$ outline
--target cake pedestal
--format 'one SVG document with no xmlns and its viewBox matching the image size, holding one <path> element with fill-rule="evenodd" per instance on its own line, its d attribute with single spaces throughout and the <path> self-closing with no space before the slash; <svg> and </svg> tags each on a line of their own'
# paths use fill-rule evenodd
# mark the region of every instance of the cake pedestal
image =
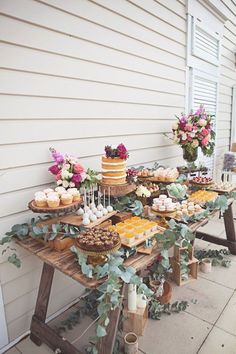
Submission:
<svg viewBox="0 0 236 354">
<path fill-rule="evenodd" d="M 136 190 L 136 186 L 137 185 L 128 183 L 120 184 L 108 184 L 101 182 L 100 181 L 99 185 L 103 194 L 105 190 L 105 194 L 108 195 L 110 194 L 110 196 L 117 197 L 126 195 Z"/>
<path fill-rule="evenodd" d="M 78 242 L 76 242 L 76 246 L 81 253 L 83 253 L 88 256 L 88 261 L 91 265 L 95 266 L 103 264 L 107 261 L 107 256 L 108 254 L 116 252 L 121 246 L 121 241 L 119 241 L 116 246 L 109 250 L 103 251 L 88 251 L 81 248 L 80 247 Z"/>
</svg>

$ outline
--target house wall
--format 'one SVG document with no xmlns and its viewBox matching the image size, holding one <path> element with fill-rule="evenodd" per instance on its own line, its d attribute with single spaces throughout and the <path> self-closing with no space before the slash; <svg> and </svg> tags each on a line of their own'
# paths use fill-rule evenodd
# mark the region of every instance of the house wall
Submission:
<svg viewBox="0 0 236 354">
<path fill-rule="evenodd" d="M 232 106 L 232 90 L 234 85 L 236 85 L 236 59 L 235 55 L 236 51 L 236 4 L 231 0 L 222 0 L 222 3 L 226 6 L 229 19 L 225 22 L 224 31 L 224 35 L 222 40 L 221 55 L 220 82 L 219 95 L 219 114 L 218 118 L 220 122 L 218 126 L 218 133 L 217 148 L 216 152 L 218 157 L 218 159 L 223 156 L 224 152 L 229 150 L 230 138 L 230 134 Z M 236 119 L 234 116 L 233 119 Z"/>
<path fill-rule="evenodd" d="M 130 151 L 129 165 L 149 164 L 157 160 L 166 164 L 175 165 L 180 162 L 180 150 L 163 137 L 162 133 L 168 131 L 174 114 L 184 110 L 185 96 L 185 53 L 186 31 L 185 2 L 166 0 L 111 1 L 53 0 L 42 1 L 24 0 L 1 0 L 0 5 L 0 107 L 0 162 L 1 176 L 0 191 L 1 195 L 0 228 L 2 236 L 13 224 L 27 220 L 31 214 L 27 209 L 27 204 L 37 190 L 41 190 L 53 181 L 47 170 L 51 162 L 49 147 L 80 156 L 82 164 L 99 169 L 101 155 L 105 144 L 125 143 Z M 6 256 L 1 258 L 0 275 L 9 340 L 13 340 L 28 329 L 35 302 L 42 264 L 40 260 L 18 248 L 22 261 L 22 268 L 17 270 L 6 262 Z M 81 294 L 81 286 L 57 272 L 53 290 L 53 299 L 50 303 L 49 315 Z"/>
</svg>

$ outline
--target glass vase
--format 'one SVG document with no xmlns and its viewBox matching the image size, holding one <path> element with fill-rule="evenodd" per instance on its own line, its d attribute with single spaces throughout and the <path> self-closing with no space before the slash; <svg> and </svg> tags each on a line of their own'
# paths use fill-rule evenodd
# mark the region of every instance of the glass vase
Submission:
<svg viewBox="0 0 236 354">
<path fill-rule="evenodd" d="M 188 168 L 191 169 L 196 167 L 194 163 L 197 159 L 198 155 L 198 149 L 197 147 L 195 148 L 190 145 L 187 145 L 182 147 L 183 151 L 183 159 L 186 161 L 187 165 Z"/>
</svg>

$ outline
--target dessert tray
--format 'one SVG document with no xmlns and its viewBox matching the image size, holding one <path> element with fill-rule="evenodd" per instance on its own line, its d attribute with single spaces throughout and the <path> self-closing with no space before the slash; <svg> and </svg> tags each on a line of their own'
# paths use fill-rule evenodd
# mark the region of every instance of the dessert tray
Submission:
<svg viewBox="0 0 236 354">
<path fill-rule="evenodd" d="M 218 184 L 215 183 L 213 184 L 207 189 L 213 191 L 220 193 L 229 193 L 235 190 L 236 188 L 236 184 L 226 184 L 222 183 Z"/>
<path fill-rule="evenodd" d="M 28 205 L 29 209 L 36 213 L 49 213 L 49 214 L 53 213 L 68 212 L 72 212 L 77 210 L 80 206 L 82 202 L 82 200 L 76 201 L 68 205 L 64 205 L 60 204 L 59 206 L 54 208 L 50 207 L 38 207 L 35 202 L 35 200 L 33 200 L 28 203 Z"/>
<path fill-rule="evenodd" d="M 80 226 L 83 224 L 83 217 L 75 214 L 71 215 L 70 215 L 63 217 L 60 221 L 60 223 L 67 224 L 68 224 L 79 227 Z M 90 228 L 88 229 L 95 227 L 99 225 L 105 221 L 113 216 L 113 215 L 117 214 L 117 211 L 113 211 L 107 214 L 108 215 L 103 216 L 95 221 L 85 226 L 86 225 L 82 225 L 86 228 Z"/>
<path fill-rule="evenodd" d="M 205 186 L 212 185 L 214 183 L 212 179 L 213 178 L 203 177 L 194 177 L 193 179 L 189 181 L 192 184 L 201 186 Z"/>
<path fill-rule="evenodd" d="M 176 182 L 177 178 L 168 180 L 164 179 L 166 180 L 162 180 L 158 177 L 150 177 L 149 176 L 148 181 L 155 183 L 157 183 L 170 184 Z"/>
<path fill-rule="evenodd" d="M 130 242 L 126 239 L 122 237 L 121 238 L 121 242 L 122 246 L 124 246 L 130 248 L 136 247 L 142 244 L 147 240 L 151 238 L 156 234 L 164 231 L 165 229 L 157 225 L 157 230 L 154 231 L 147 234 L 148 235 L 143 236 L 140 238 L 133 240 L 135 241 Z"/>
</svg>

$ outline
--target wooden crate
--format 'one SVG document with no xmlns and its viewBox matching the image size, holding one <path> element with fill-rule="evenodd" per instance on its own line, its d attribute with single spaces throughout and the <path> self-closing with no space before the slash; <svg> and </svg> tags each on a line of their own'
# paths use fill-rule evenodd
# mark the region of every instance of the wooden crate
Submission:
<svg viewBox="0 0 236 354">
<path fill-rule="evenodd" d="M 137 308 L 137 310 L 135 311 L 129 311 L 126 303 L 123 312 L 124 319 L 123 326 L 123 331 L 126 333 L 130 332 L 134 332 L 136 335 L 141 336 L 144 334 L 145 325 L 146 325 L 148 317 L 148 306 L 147 306 L 143 309 Z"/>
<path fill-rule="evenodd" d="M 180 263 L 181 254 L 185 252 L 187 249 L 187 247 L 181 247 L 177 245 L 175 245 L 174 248 L 174 257 L 178 263 L 179 261 Z M 194 259 L 193 258 L 194 249 L 192 246 L 192 248 L 188 250 L 189 261 L 190 260 Z"/>
<path fill-rule="evenodd" d="M 198 267 L 199 261 L 194 256 L 192 260 L 189 260 L 188 264 L 189 270 L 189 277 L 188 279 L 183 281 L 181 278 L 181 266 L 180 262 L 176 261 L 177 260 L 173 257 L 170 258 L 172 269 L 173 269 L 172 280 L 175 281 L 178 286 L 181 286 L 186 284 L 195 279 L 197 279 L 198 273 Z"/>
</svg>

